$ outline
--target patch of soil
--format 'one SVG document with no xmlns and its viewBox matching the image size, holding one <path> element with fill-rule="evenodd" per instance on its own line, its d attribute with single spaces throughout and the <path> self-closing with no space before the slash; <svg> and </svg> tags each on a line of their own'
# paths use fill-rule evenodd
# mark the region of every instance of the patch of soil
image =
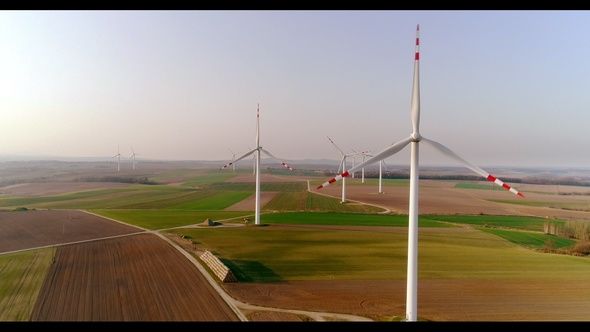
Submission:
<svg viewBox="0 0 590 332">
<path fill-rule="evenodd" d="M 119 223 L 91 214 L 82 211 L 54 210 L 39 210 L 35 211 L 0 212 L 0 252 L 7 252 L 38 247 L 81 241 L 133 233 L 144 231 L 132 226 Z"/>
</svg>

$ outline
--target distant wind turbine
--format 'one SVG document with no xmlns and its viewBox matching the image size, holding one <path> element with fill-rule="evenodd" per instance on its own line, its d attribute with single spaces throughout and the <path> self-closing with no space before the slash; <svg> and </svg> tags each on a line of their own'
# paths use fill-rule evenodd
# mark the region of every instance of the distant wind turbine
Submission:
<svg viewBox="0 0 590 332">
<path fill-rule="evenodd" d="M 395 154 L 411 143 L 410 193 L 409 204 L 408 262 L 407 281 L 406 321 L 417 321 L 417 303 L 418 229 L 418 190 L 419 168 L 419 143 L 423 143 L 427 146 L 463 165 L 478 174 L 519 196 L 524 197 L 520 192 L 478 167 L 468 162 L 446 147 L 439 143 L 421 136 L 419 132 L 420 110 L 419 65 L 419 25 L 417 25 L 414 67 L 414 76 L 411 107 L 411 116 L 413 131 L 409 137 L 384 149 L 368 160 L 320 185 L 317 189 L 325 187 L 336 181 L 346 178 L 351 172 L 384 159 Z"/>
<path fill-rule="evenodd" d="M 379 164 L 379 187 L 378 192 L 379 194 L 383 194 L 384 193 L 382 190 L 382 168 L 385 168 L 387 174 L 389 174 L 389 173 L 385 164 L 385 160 L 381 160 Z M 374 156 L 369 153 L 364 154 L 368 157 L 372 157 Z M 363 174 L 363 178 L 364 180 L 364 176 Z"/>
<path fill-rule="evenodd" d="M 136 167 L 136 161 L 135 156 L 140 154 L 136 154 L 134 151 L 132 147 L 131 146 L 132 153 L 133 153 L 131 157 L 129 158 L 132 159 L 133 159 L 133 168 L 135 171 Z"/>
<path fill-rule="evenodd" d="M 257 109 L 256 132 L 256 147 L 252 150 L 243 155 L 239 158 L 222 167 L 221 170 L 222 170 L 232 165 L 236 162 L 254 153 L 256 157 L 256 174 L 255 215 L 255 224 L 260 226 L 260 159 L 261 161 L 260 153 L 262 152 L 274 159 L 288 169 L 292 171 L 294 170 L 291 167 L 283 162 L 280 161 L 275 157 L 267 151 L 262 148 L 259 143 L 259 104 Z"/>
<path fill-rule="evenodd" d="M 118 171 L 120 171 L 120 161 L 121 155 L 119 151 L 119 145 L 118 148 L 118 154 L 112 157 L 113 158 L 118 157 Z"/>
<path fill-rule="evenodd" d="M 342 156 L 341 162 L 338 170 L 337 173 L 340 173 L 341 168 L 343 172 L 346 172 L 346 158 L 349 157 L 354 157 L 355 154 L 344 154 L 340 148 L 327 136 L 329 140 L 340 153 Z M 342 189 L 342 196 L 341 203 L 346 203 L 346 180 L 347 179 L 343 178 Z M 355 168 L 353 165 L 353 169 Z"/>
<path fill-rule="evenodd" d="M 229 151 L 233 154 L 232 159 L 232 163 L 233 171 L 235 174 L 235 159 L 236 153 L 235 153 L 230 149 L 228 148 Z"/>
</svg>

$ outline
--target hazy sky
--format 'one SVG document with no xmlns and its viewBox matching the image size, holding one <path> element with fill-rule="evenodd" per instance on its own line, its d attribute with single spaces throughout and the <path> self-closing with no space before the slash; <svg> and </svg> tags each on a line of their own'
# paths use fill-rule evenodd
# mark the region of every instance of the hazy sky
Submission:
<svg viewBox="0 0 590 332">
<path fill-rule="evenodd" d="M 325 136 L 330 136 L 342 150 L 382 150 L 390 144 L 408 137 L 411 131 L 410 109 L 416 24 L 421 24 L 421 134 L 445 145 L 475 165 L 590 167 L 590 11 L 0 11 L 0 154 L 38 154 L 75 157 L 114 156 L 119 145 L 123 156 L 130 157 L 132 148 L 144 158 L 220 160 L 231 160 L 231 152 L 246 152 L 255 145 L 256 106 L 260 103 L 260 145 L 281 159 L 339 159 L 339 154 Z M 455 164 L 422 144 L 421 164 Z M 409 164 L 409 146 L 386 162 L 393 164 Z"/>
</svg>

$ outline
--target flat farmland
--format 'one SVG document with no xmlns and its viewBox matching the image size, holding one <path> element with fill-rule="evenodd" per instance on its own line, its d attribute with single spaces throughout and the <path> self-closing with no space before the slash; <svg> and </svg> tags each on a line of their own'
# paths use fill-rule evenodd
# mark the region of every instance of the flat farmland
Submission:
<svg viewBox="0 0 590 332">
<path fill-rule="evenodd" d="M 237 317 L 207 282 L 198 269 L 180 253 L 166 242 L 154 235 L 144 234 L 65 246 L 57 249 L 55 262 L 49 269 L 31 316 L 31 321 L 238 321 Z"/>
<path fill-rule="evenodd" d="M 251 304 L 279 308 L 334 312 L 366 316 L 378 320 L 405 315 L 407 229 L 402 227 L 352 226 L 273 225 L 265 227 L 246 227 L 227 229 L 203 229 L 181 230 L 200 246 L 211 250 L 231 265 L 242 282 L 222 285 L 237 299 Z M 420 318 L 435 321 L 520 321 L 587 320 L 587 313 L 590 308 L 590 263 L 587 258 L 547 254 L 526 250 L 502 238 L 470 228 L 421 228 L 419 232 L 418 305 Z"/>
<path fill-rule="evenodd" d="M 91 190 L 104 189 L 123 188 L 129 186 L 130 184 L 121 183 L 103 182 L 99 183 L 95 182 L 59 182 L 55 183 L 27 183 L 1 187 L 0 190 L 0 197 L 19 197 L 44 196 L 62 194 L 72 192 Z"/>
<path fill-rule="evenodd" d="M 45 211 L 34 211 L 0 212 L 0 253 L 27 249 L 93 239 L 141 232 L 142 230 L 132 226 L 115 222 L 81 211 L 43 210 Z"/>
<path fill-rule="evenodd" d="M 582 195 L 559 195 L 546 192 L 552 187 L 539 185 L 526 185 L 532 192 L 524 192 L 524 199 L 496 186 L 495 189 L 481 189 L 485 183 L 478 183 L 470 190 L 468 185 L 457 188 L 450 184 L 462 182 L 443 181 L 421 180 L 419 193 L 420 207 L 420 214 L 466 214 L 511 215 L 545 217 L 561 219 L 571 219 L 590 220 L 590 196 Z M 360 179 L 348 179 L 346 197 L 351 200 L 358 201 L 387 208 L 397 213 L 408 214 L 408 208 L 409 186 L 405 185 L 401 181 L 395 185 L 383 185 L 384 194 L 377 194 L 378 187 L 367 183 L 360 185 Z M 342 183 L 338 182 L 320 190 L 312 189 L 312 192 L 322 193 L 334 197 L 341 197 Z M 575 192 L 588 189 L 584 187 L 572 187 Z M 568 186 L 559 186 L 563 192 L 568 192 Z"/>
<path fill-rule="evenodd" d="M 475 322 L 524 321 L 587 321 L 590 308 L 590 283 L 583 280 L 566 281 L 552 280 L 465 280 L 418 279 L 418 317 L 433 321 L 471 321 Z M 285 283 L 233 283 L 223 285 L 229 292 L 239 300 L 258 305 L 288 309 L 303 308 L 307 310 L 338 312 L 365 316 L 377 320 L 385 320 L 394 316 L 405 318 L 406 280 L 396 280 L 300 281 Z"/>
</svg>

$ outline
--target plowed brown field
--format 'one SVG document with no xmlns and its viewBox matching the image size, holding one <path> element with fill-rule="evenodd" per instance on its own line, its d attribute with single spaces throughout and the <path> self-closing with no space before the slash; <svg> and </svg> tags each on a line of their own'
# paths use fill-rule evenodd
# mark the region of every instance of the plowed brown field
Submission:
<svg viewBox="0 0 590 332">
<path fill-rule="evenodd" d="M 0 253 L 45 246 L 60 244 L 106 237 L 141 232 L 139 228 L 111 221 L 104 218 L 80 211 L 50 210 L 38 211 L 0 212 Z"/>
<path fill-rule="evenodd" d="M 36 321 L 238 321 L 237 317 L 208 283 L 196 267 L 174 248 L 154 235 L 143 234 L 60 247 L 57 251 L 55 263 L 49 270 L 32 313 L 31 320 Z"/>
</svg>

